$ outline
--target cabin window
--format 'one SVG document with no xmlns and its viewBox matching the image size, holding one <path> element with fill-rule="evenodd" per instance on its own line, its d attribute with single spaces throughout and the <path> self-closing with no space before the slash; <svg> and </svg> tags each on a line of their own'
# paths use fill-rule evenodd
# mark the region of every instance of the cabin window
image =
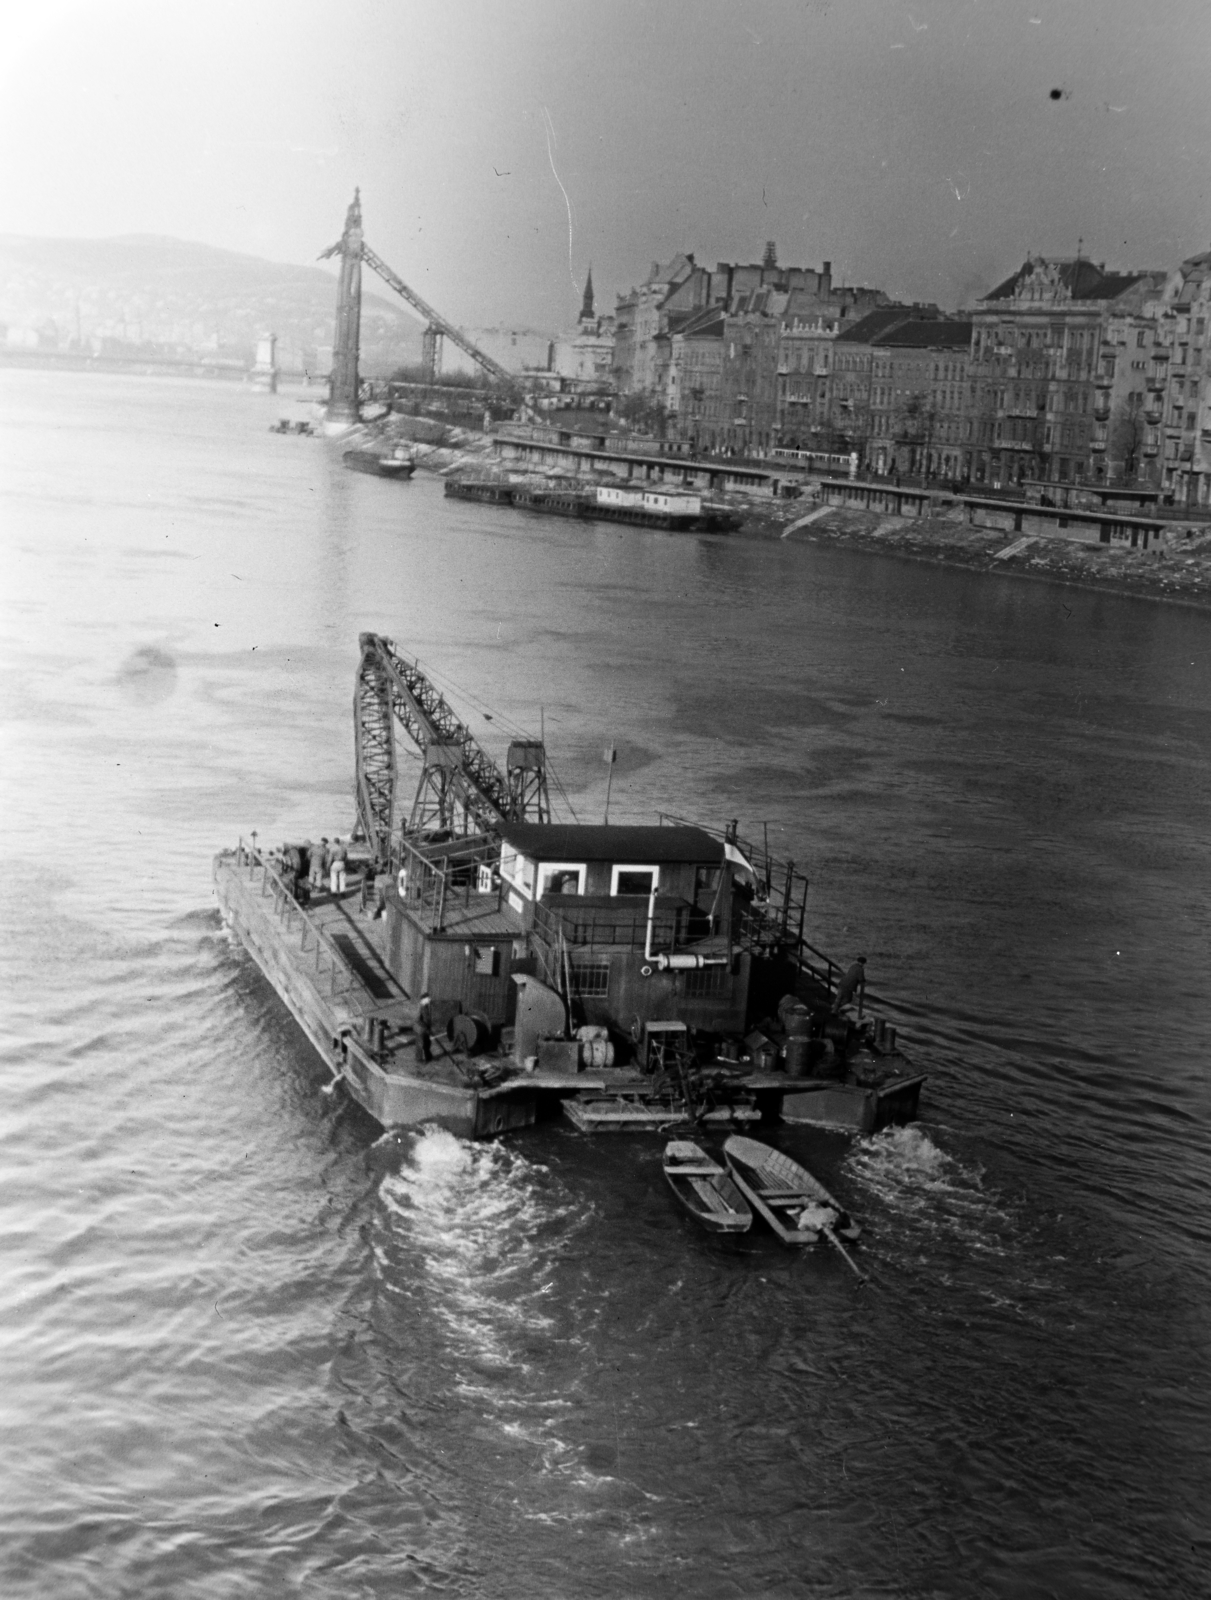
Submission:
<svg viewBox="0 0 1211 1600">
<path fill-rule="evenodd" d="M 610 958 L 597 956 L 572 958 L 571 967 L 571 985 L 574 993 L 585 998 L 605 998 L 609 993 Z"/>
<path fill-rule="evenodd" d="M 570 894 L 583 895 L 584 891 L 586 871 L 585 863 L 545 863 L 540 866 L 538 877 L 538 898 L 549 894 Z"/>
<path fill-rule="evenodd" d="M 474 971 L 476 976 L 495 977 L 499 976 L 500 970 L 500 949 L 494 945 L 475 945 L 474 950 Z"/>
<path fill-rule="evenodd" d="M 659 868 L 651 866 L 631 865 L 616 865 L 612 867 L 610 892 L 612 896 L 650 896 L 653 888 L 659 888 Z"/>
</svg>

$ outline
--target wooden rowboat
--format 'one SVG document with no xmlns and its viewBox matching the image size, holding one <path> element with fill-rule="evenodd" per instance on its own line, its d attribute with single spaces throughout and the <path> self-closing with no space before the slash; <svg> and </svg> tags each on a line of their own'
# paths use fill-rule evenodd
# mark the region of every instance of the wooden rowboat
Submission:
<svg viewBox="0 0 1211 1600">
<path fill-rule="evenodd" d="M 861 1231 L 825 1187 L 807 1169 L 784 1154 L 750 1138 L 734 1134 L 725 1141 L 724 1152 L 731 1174 L 743 1195 L 785 1243 L 793 1245 L 816 1244 L 823 1235 L 836 1245 L 838 1238 L 853 1240 Z"/>
<path fill-rule="evenodd" d="M 663 1172 L 676 1199 L 701 1226 L 712 1232 L 730 1234 L 747 1231 L 752 1224 L 752 1212 L 744 1197 L 724 1167 L 715 1162 L 694 1141 L 670 1140 L 666 1145 L 663 1156 Z"/>
</svg>

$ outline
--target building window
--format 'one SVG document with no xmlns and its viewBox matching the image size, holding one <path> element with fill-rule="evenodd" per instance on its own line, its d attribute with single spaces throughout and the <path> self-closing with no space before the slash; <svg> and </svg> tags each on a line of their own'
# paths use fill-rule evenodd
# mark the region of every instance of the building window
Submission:
<svg viewBox="0 0 1211 1600">
<path fill-rule="evenodd" d="M 474 950 L 474 971 L 476 976 L 491 977 L 499 977 L 500 969 L 500 949 L 494 945 L 475 945 Z"/>
<path fill-rule="evenodd" d="M 586 998 L 602 998 L 609 995 L 610 958 L 606 956 L 573 957 L 571 964 L 571 987 L 576 995 Z"/>
</svg>

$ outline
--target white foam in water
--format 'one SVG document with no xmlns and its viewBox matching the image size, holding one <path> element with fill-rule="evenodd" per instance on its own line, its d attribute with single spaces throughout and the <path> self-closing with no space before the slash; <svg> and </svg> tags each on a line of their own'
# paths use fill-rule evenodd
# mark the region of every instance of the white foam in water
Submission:
<svg viewBox="0 0 1211 1600">
<path fill-rule="evenodd" d="M 919 1125 L 892 1128 L 854 1144 L 847 1170 L 894 1213 L 913 1220 L 914 1224 L 960 1236 L 971 1247 L 993 1250 L 998 1249 L 997 1230 L 1008 1222 L 1008 1217 L 983 1190 L 981 1171 L 967 1167 L 941 1149 Z"/>
<path fill-rule="evenodd" d="M 550 1331 L 554 1323 L 547 1309 L 552 1288 L 550 1250 L 535 1239 L 539 1228 L 573 1212 L 540 1192 L 536 1181 L 543 1170 L 496 1145 L 468 1143 L 440 1129 L 416 1137 L 404 1168 L 384 1180 L 380 1193 L 389 1212 L 399 1218 L 409 1245 L 420 1252 L 422 1270 L 432 1291 L 430 1310 L 442 1320 L 453 1350 L 476 1371 L 524 1377 L 530 1367 L 517 1348 L 519 1342 Z M 508 1408 L 508 1395 L 499 1395 L 500 1406 Z M 471 1381 L 464 1373 L 459 1389 Z"/>
</svg>

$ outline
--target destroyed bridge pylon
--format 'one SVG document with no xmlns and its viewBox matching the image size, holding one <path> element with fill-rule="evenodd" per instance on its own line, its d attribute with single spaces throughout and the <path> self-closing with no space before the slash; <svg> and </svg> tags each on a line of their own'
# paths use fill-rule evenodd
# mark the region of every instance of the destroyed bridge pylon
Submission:
<svg viewBox="0 0 1211 1600">
<path fill-rule="evenodd" d="M 364 242 L 359 189 L 355 191 L 341 238 L 318 258 L 340 257 L 331 385 L 325 421 L 332 427 L 350 427 L 359 421 L 359 363 L 362 263 L 367 265 L 426 321 L 422 340 L 422 364 L 426 381 L 433 381 L 439 367 L 441 339 L 447 338 L 494 380 L 512 386 L 516 376 L 492 358 L 418 295 Z"/>
</svg>

